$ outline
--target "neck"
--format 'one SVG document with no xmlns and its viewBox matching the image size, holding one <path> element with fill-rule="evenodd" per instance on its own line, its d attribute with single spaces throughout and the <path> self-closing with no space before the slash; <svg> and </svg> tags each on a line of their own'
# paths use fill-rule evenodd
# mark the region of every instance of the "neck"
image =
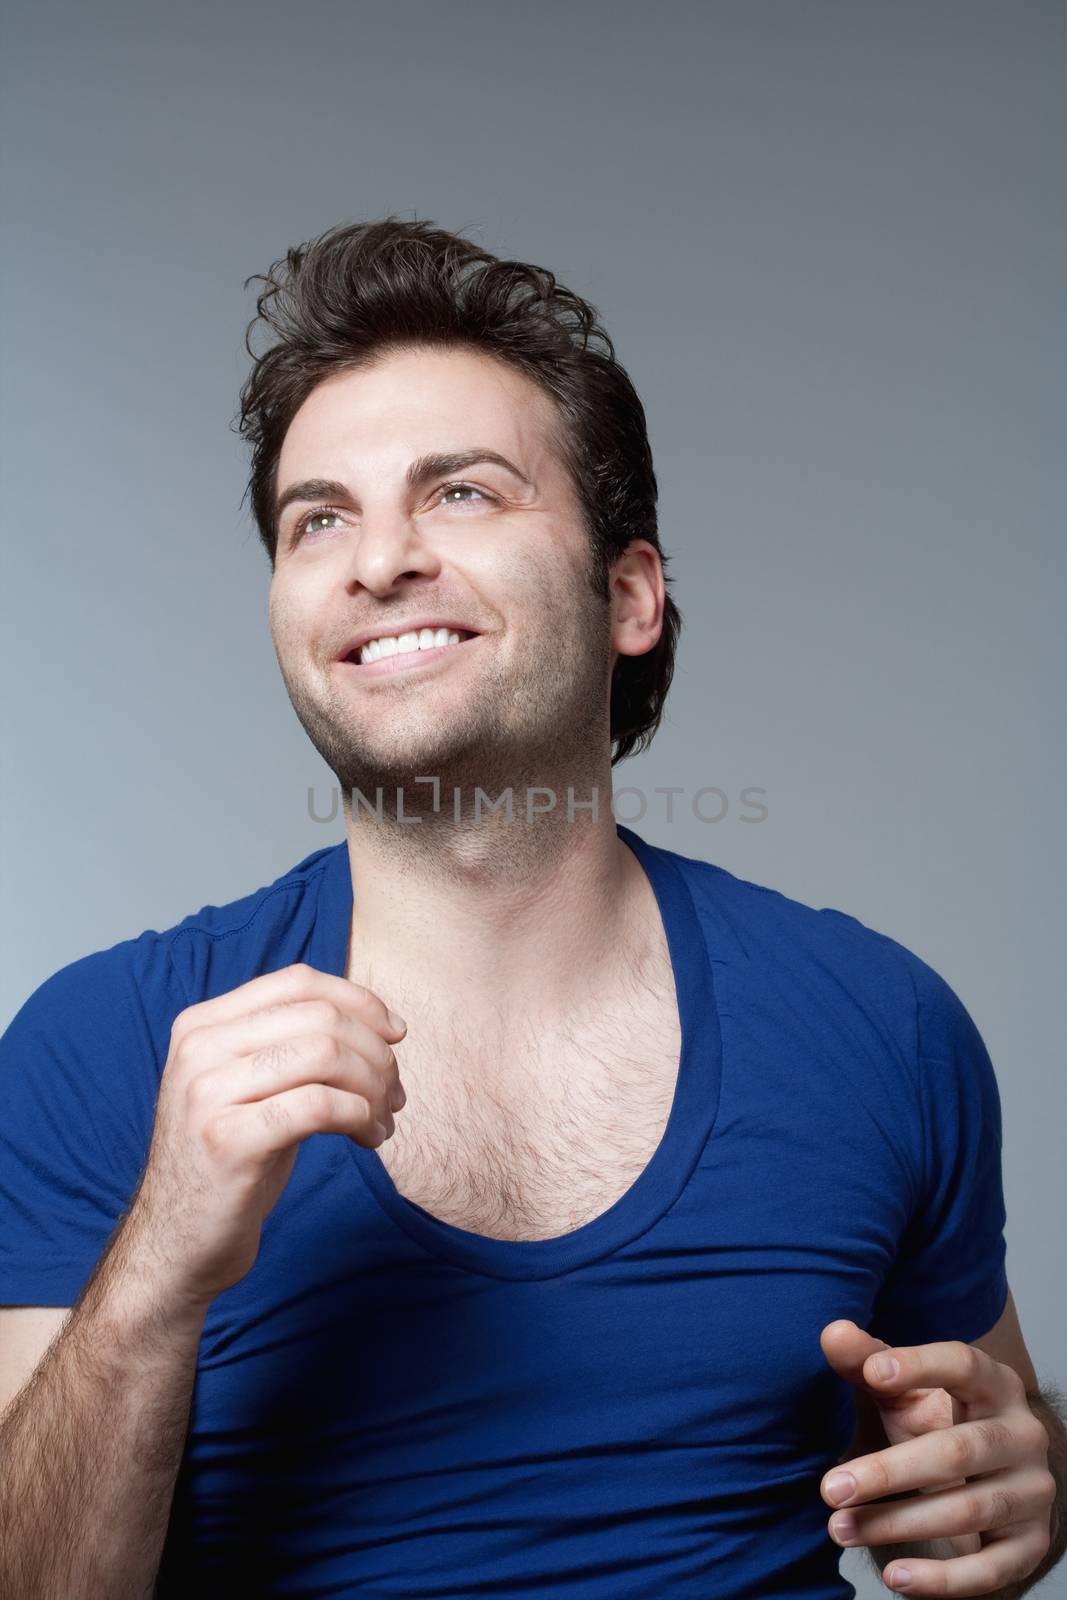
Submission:
<svg viewBox="0 0 1067 1600">
<path fill-rule="evenodd" d="M 591 787 L 574 785 L 572 817 L 568 816 L 566 784 L 558 791 L 554 809 L 528 817 L 525 794 L 515 791 L 511 820 L 503 811 L 475 814 L 466 794 L 441 793 L 437 812 L 429 785 L 414 801 L 405 787 L 402 807 L 381 818 L 344 806 L 354 902 L 346 971 L 350 979 L 367 985 L 415 1028 L 420 1010 L 436 1015 L 498 1017 L 505 1028 L 508 1015 L 578 1015 L 594 1001 L 602 986 L 612 986 L 619 968 L 648 937 L 649 884 L 640 863 L 616 833 L 609 769 L 597 779 L 597 815 L 576 805 L 591 798 Z"/>
</svg>

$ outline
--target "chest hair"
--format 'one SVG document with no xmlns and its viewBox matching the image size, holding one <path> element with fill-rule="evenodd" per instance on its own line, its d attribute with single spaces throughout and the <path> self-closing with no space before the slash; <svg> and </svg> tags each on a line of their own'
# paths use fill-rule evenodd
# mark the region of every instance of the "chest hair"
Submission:
<svg viewBox="0 0 1067 1600">
<path fill-rule="evenodd" d="M 571 1231 L 605 1212 L 644 1171 L 662 1138 L 676 1087 L 681 1041 L 673 975 L 666 946 L 662 943 L 637 967 L 631 967 L 612 1005 L 566 1023 L 536 1014 L 487 1030 L 468 1018 L 426 1018 L 423 1006 L 404 1013 L 423 1016 L 418 1033 L 395 1047 L 408 1103 L 395 1117 L 396 1133 L 376 1151 L 398 1192 L 440 1220 L 487 1237 L 515 1240 L 551 1238 Z"/>
</svg>

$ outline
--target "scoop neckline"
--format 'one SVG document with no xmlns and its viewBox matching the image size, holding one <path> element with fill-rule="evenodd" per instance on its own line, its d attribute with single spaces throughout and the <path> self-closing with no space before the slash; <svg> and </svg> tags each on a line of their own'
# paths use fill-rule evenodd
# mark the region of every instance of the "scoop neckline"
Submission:
<svg viewBox="0 0 1067 1600">
<path fill-rule="evenodd" d="M 570 1232 L 545 1239 L 515 1240 L 494 1238 L 448 1224 L 398 1192 L 377 1151 L 344 1139 L 362 1182 L 388 1217 L 412 1240 L 432 1255 L 484 1275 L 513 1279 L 548 1278 L 588 1264 L 621 1248 L 651 1228 L 682 1195 L 715 1123 L 721 1083 L 722 1045 L 712 963 L 689 887 L 669 851 L 650 844 L 625 825 L 616 822 L 617 835 L 632 849 L 650 881 L 667 939 L 678 1005 L 681 1036 L 678 1073 L 672 1105 L 659 1143 L 642 1172 L 607 1210 Z M 347 839 L 328 852 L 320 879 L 310 960 L 316 968 L 343 977 L 347 961 L 353 894 Z"/>
</svg>

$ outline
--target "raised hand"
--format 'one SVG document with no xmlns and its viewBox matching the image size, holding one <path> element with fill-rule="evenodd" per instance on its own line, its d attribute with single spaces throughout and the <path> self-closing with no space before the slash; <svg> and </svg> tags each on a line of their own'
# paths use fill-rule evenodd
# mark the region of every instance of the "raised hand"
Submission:
<svg viewBox="0 0 1067 1600">
<path fill-rule="evenodd" d="M 299 963 L 253 979 L 218 997 L 190 1006 L 174 1019 L 147 1162 L 123 1226 L 127 1245 L 147 1276 L 169 1294 L 202 1307 L 248 1272 L 257 1258 L 262 1224 L 290 1178 L 300 1143 L 314 1132 L 342 1133 L 373 1149 L 394 1133 L 394 1115 L 406 1102 L 390 1040 L 398 1043 L 407 1029 L 376 994 L 345 979 Z"/>
<path fill-rule="evenodd" d="M 828 1506 L 848 1507 L 829 1518 L 829 1533 L 842 1546 L 881 1546 L 899 1542 L 941 1540 L 957 1553 L 939 1560 L 912 1558 L 887 1564 L 882 1577 L 890 1587 L 916 1595 L 978 1596 L 991 1594 L 1035 1571 L 1050 1546 L 1050 1509 L 1056 1497 L 1056 1482 L 1047 1466 L 1050 1436 L 1027 1402 L 1024 1382 L 1014 1369 L 962 1340 L 890 1347 L 843 1318 L 825 1326 L 819 1340 L 830 1366 L 876 1402 L 890 1447 L 842 1463 L 825 1476 L 820 1491 Z M 879 1361 L 895 1361 L 897 1372 L 883 1374 Z M 911 1575 L 906 1585 L 895 1581 L 902 1567 Z M 915 1493 L 883 1505 L 883 1496 Z"/>
</svg>

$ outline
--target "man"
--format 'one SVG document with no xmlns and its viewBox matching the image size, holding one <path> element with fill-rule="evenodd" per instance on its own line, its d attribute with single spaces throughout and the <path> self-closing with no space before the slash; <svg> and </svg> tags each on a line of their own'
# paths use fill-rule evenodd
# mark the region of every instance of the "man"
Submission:
<svg viewBox="0 0 1067 1600">
<path fill-rule="evenodd" d="M 540 269 L 493 258 L 439 229 L 391 220 L 336 229 L 271 272 L 257 309 L 280 338 L 257 362 L 242 397 L 255 517 L 271 560 L 270 627 L 291 704 L 342 787 L 347 835 L 235 904 L 201 911 L 65 967 L 28 999 L 0 1051 L 0 1330 L 14 1335 L 0 1435 L 0 1593 L 263 1595 L 848 1596 L 828 1522 L 830 1468 L 854 1466 L 866 1539 L 944 1536 L 913 1568 L 912 1593 L 985 1593 L 1052 1560 L 1050 1434 L 1025 1401 L 1037 1386 L 1006 1283 L 997 1080 L 974 1024 L 945 981 L 910 951 L 838 911 L 814 909 L 643 840 L 610 815 L 610 767 L 654 732 L 670 680 L 679 615 L 666 589 L 642 406 L 590 310 Z M 870 1358 L 893 1345 L 909 1384 L 881 1389 Z"/>
</svg>

